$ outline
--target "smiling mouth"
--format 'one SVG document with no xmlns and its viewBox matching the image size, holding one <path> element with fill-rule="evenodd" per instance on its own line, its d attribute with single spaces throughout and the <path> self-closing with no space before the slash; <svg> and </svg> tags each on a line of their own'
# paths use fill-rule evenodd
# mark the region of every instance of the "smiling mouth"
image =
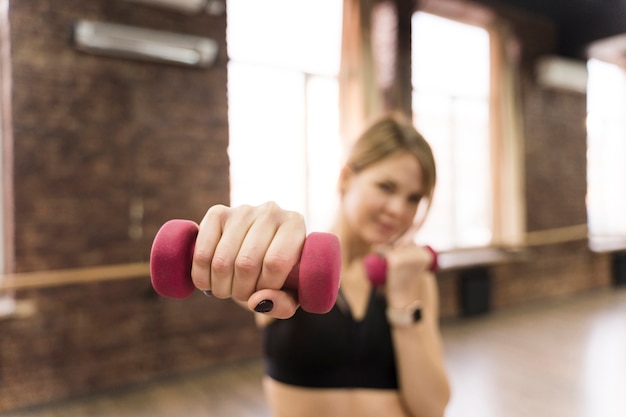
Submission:
<svg viewBox="0 0 626 417">
<path fill-rule="evenodd" d="M 386 234 L 393 234 L 397 231 L 395 226 L 392 225 L 379 222 L 376 223 L 378 230 Z"/>
</svg>

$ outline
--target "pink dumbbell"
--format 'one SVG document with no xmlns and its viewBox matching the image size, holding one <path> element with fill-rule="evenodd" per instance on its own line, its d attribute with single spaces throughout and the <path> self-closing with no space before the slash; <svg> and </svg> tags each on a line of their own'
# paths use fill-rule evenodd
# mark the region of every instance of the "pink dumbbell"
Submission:
<svg viewBox="0 0 626 417">
<path fill-rule="evenodd" d="M 364 263 L 367 275 L 374 288 L 384 284 L 386 280 L 387 266 L 387 261 L 383 255 L 378 253 L 374 253 L 367 255 L 364 259 Z M 429 270 L 434 273 L 438 270 L 438 253 L 431 247 L 427 245 L 423 247 L 432 254 L 432 261 Z"/>
<path fill-rule="evenodd" d="M 341 266 L 340 244 L 336 236 L 329 233 L 314 232 L 308 235 L 304 243 L 300 261 L 292 270 L 285 282 L 284 288 L 296 291 L 301 308 L 308 312 L 320 314 L 327 313 L 334 305 L 338 294 Z M 156 292 L 164 297 L 182 299 L 192 294 L 195 289 L 191 276 L 191 268 L 196 239 L 199 227 L 194 221 L 175 219 L 165 223 L 156 234 L 152 246 L 150 258 L 150 272 L 152 285 Z"/>
</svg>

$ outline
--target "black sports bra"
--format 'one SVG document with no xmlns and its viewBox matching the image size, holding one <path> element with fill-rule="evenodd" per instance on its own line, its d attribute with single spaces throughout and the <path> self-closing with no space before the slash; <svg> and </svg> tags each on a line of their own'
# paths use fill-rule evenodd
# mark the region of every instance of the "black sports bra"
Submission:
<svg viewBox="0 0 626 417">
<path fill-rule="evenodd" d="M 263 329 L 263 348 L 267 375 L 280 382 L 298 386 L 320 388 L 359 388 L 398 389 L 395 359 L 390 328 L 385 316 L 386 304 L 385 298 L 372 290 L 365 317 L 360 321 L 355 321 L 347 308 L 341 309 L 337 303 L 333 307 L 329 313 L 321 315 L 308 313 L 299 308 L 292 318 L 285 320 L 275 320 Z M 339 301 L 344 300 L 340 291 Z"/>
</svg>

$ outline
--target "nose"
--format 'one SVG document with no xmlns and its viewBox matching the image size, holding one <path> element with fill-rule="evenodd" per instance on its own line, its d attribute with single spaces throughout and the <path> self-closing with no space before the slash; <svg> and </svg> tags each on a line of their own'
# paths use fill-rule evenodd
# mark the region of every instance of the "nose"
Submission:
<svg viewBox="0 0 626 417">
<path fill-rule="evenodd" d="M 402 217 L 408 213 L 409 207 L 408 203 L 404 197 L 397 195 L 389 197 L 385 205 L 385 211 L 391 216 L 395 218 Z"/>
</svg>

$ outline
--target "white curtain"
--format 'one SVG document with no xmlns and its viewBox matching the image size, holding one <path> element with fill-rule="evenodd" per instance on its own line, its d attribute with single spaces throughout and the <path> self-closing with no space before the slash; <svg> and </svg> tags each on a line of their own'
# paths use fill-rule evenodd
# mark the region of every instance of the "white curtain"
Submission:
<svg viewBox="0 0 626 417">
<path fill-rule="evenodd" d="M 522 112 L 520 102 L 520 82 L 518 70 L 518 51 L 516 42 L 508 26 L 501 21 L 495 20 L 487 28 L 490 34 L 491 72 L 490 98 L 493 181 L 493 245 L 502 247 L 515 248 L 525 245 L 526 213 L 524 169 L 524 136 L 521 116 Z"/>
</svg>

